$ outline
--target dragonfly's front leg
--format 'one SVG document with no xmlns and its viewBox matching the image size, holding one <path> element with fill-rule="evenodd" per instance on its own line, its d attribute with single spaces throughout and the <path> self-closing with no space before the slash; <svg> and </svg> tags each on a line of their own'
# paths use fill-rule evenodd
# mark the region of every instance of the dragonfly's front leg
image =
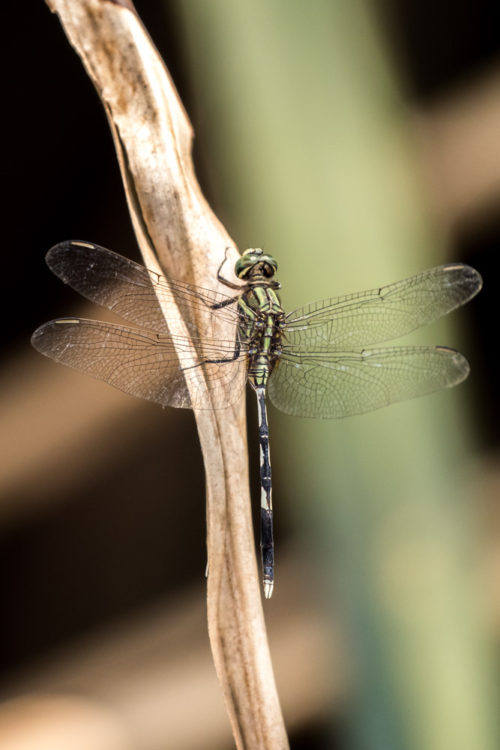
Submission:
<svg viewBox="0 0 500 750">
<path fill-rule="evenodd" d="M 226 279 L 226 278 L 222 276 L 221 271 L 223 267 L 227 261 L 227 256 L 228 252 L 231 248 L 226 246 L 225 252 L 225 256 L 218 269 L 217 274 L 217 278 L 219 282 L 231 288 L 236 289 L 241 291 L 242 289 L 241 285 L 235 283 Z"/>
</svg>

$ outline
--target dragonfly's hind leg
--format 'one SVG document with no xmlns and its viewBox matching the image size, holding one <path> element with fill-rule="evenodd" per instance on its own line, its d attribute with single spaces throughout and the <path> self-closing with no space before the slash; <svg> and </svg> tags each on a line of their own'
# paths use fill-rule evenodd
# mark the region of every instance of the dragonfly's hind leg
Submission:
<svg viewBox="0 0 500 750">
<path fill-rule="evenodd" d="M 204 359 L 197 363 L 181 369 L 183 371 L 194 368 L 199 367 L 205 364 L 221 364 L 233 362 L 237 360 L 241 353 L 241 344 L 237 336 L 235 343 L 235 348 L 232 356 L 231 357 L 216 359 Z"/>
<path fill-rule="evenodd" d="M 263 571 L 263 585 L 265 598 L 271 598 L 274 586 L 274 552 L 273 529 L 272 490 L 272 481 L 269 442 L 269 432 L 264 388 L 256 389 L 258 405 L 260 459 L 261 497 L 261 551 Z"/>
</svg>

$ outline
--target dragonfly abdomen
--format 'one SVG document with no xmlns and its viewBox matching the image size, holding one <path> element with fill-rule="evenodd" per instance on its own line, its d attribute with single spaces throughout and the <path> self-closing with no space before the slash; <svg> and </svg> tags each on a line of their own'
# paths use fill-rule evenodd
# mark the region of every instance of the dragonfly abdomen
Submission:
<svg viewBox="0 0 500 750">
<path fill-rule="evenodd" d="M 265 598 L 270 598 L 272 594 L 274 585 L 274 552 L 273 529 L 272 490 L 272 478 L 269 443 L 269 432 L 264 388 L 260 387 L 256 389 L 258 404 L 260 462 L 261 497 L 261 550 L 263 570 L 263 582 Z"/>
</svg>

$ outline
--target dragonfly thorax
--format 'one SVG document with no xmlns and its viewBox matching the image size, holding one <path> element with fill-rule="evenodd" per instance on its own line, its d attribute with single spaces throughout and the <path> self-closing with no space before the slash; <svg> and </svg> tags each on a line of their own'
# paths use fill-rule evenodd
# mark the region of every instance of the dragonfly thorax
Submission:
<svg viewBox="0 0 500 750">
<path fill-rule="evenodd" d="M 274 285 L 278 283 L 267 280 L 262 283 L 248 283 L 247 289 L 241 296 L 238 302 L 238 308 L 240 315 L 239 336 L 241 341 L 246 343 L 248 355 L 247 376 L 249 384 L 255 388 L 265 388 L 269 377 L 275 365 L 281 354 L 281 343 L 285 325 L 285 315 L 277 292 Z"/>
<path fill-rule="evenodd" d="M 235 264 L 235 273 L 238 278 L 246 280 L 249 282 L 262 279 L 269 279 L 274 276 L 278 268 L 277 263 L 273 256 L 266 254 L 261 248 L 251 248 L 244 251 Z"/>
</svg>

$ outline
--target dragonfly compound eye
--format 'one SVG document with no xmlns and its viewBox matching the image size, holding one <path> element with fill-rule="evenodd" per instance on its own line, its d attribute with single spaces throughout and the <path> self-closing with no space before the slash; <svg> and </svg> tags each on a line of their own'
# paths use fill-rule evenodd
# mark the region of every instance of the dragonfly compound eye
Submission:
<svg viewBox="0 0 500 750">
<path fill-rule="evenodd" d="M 253 274 L 262 275 L 269 278 L 275 274 L 278 266 L 276 260 L 271 256 L 264 253 L 262 249 L 258 248 L 246 249 L 237 261 L 235 265 L 235 273 L 238 278 L 244 278 Z"/>
</svg>

